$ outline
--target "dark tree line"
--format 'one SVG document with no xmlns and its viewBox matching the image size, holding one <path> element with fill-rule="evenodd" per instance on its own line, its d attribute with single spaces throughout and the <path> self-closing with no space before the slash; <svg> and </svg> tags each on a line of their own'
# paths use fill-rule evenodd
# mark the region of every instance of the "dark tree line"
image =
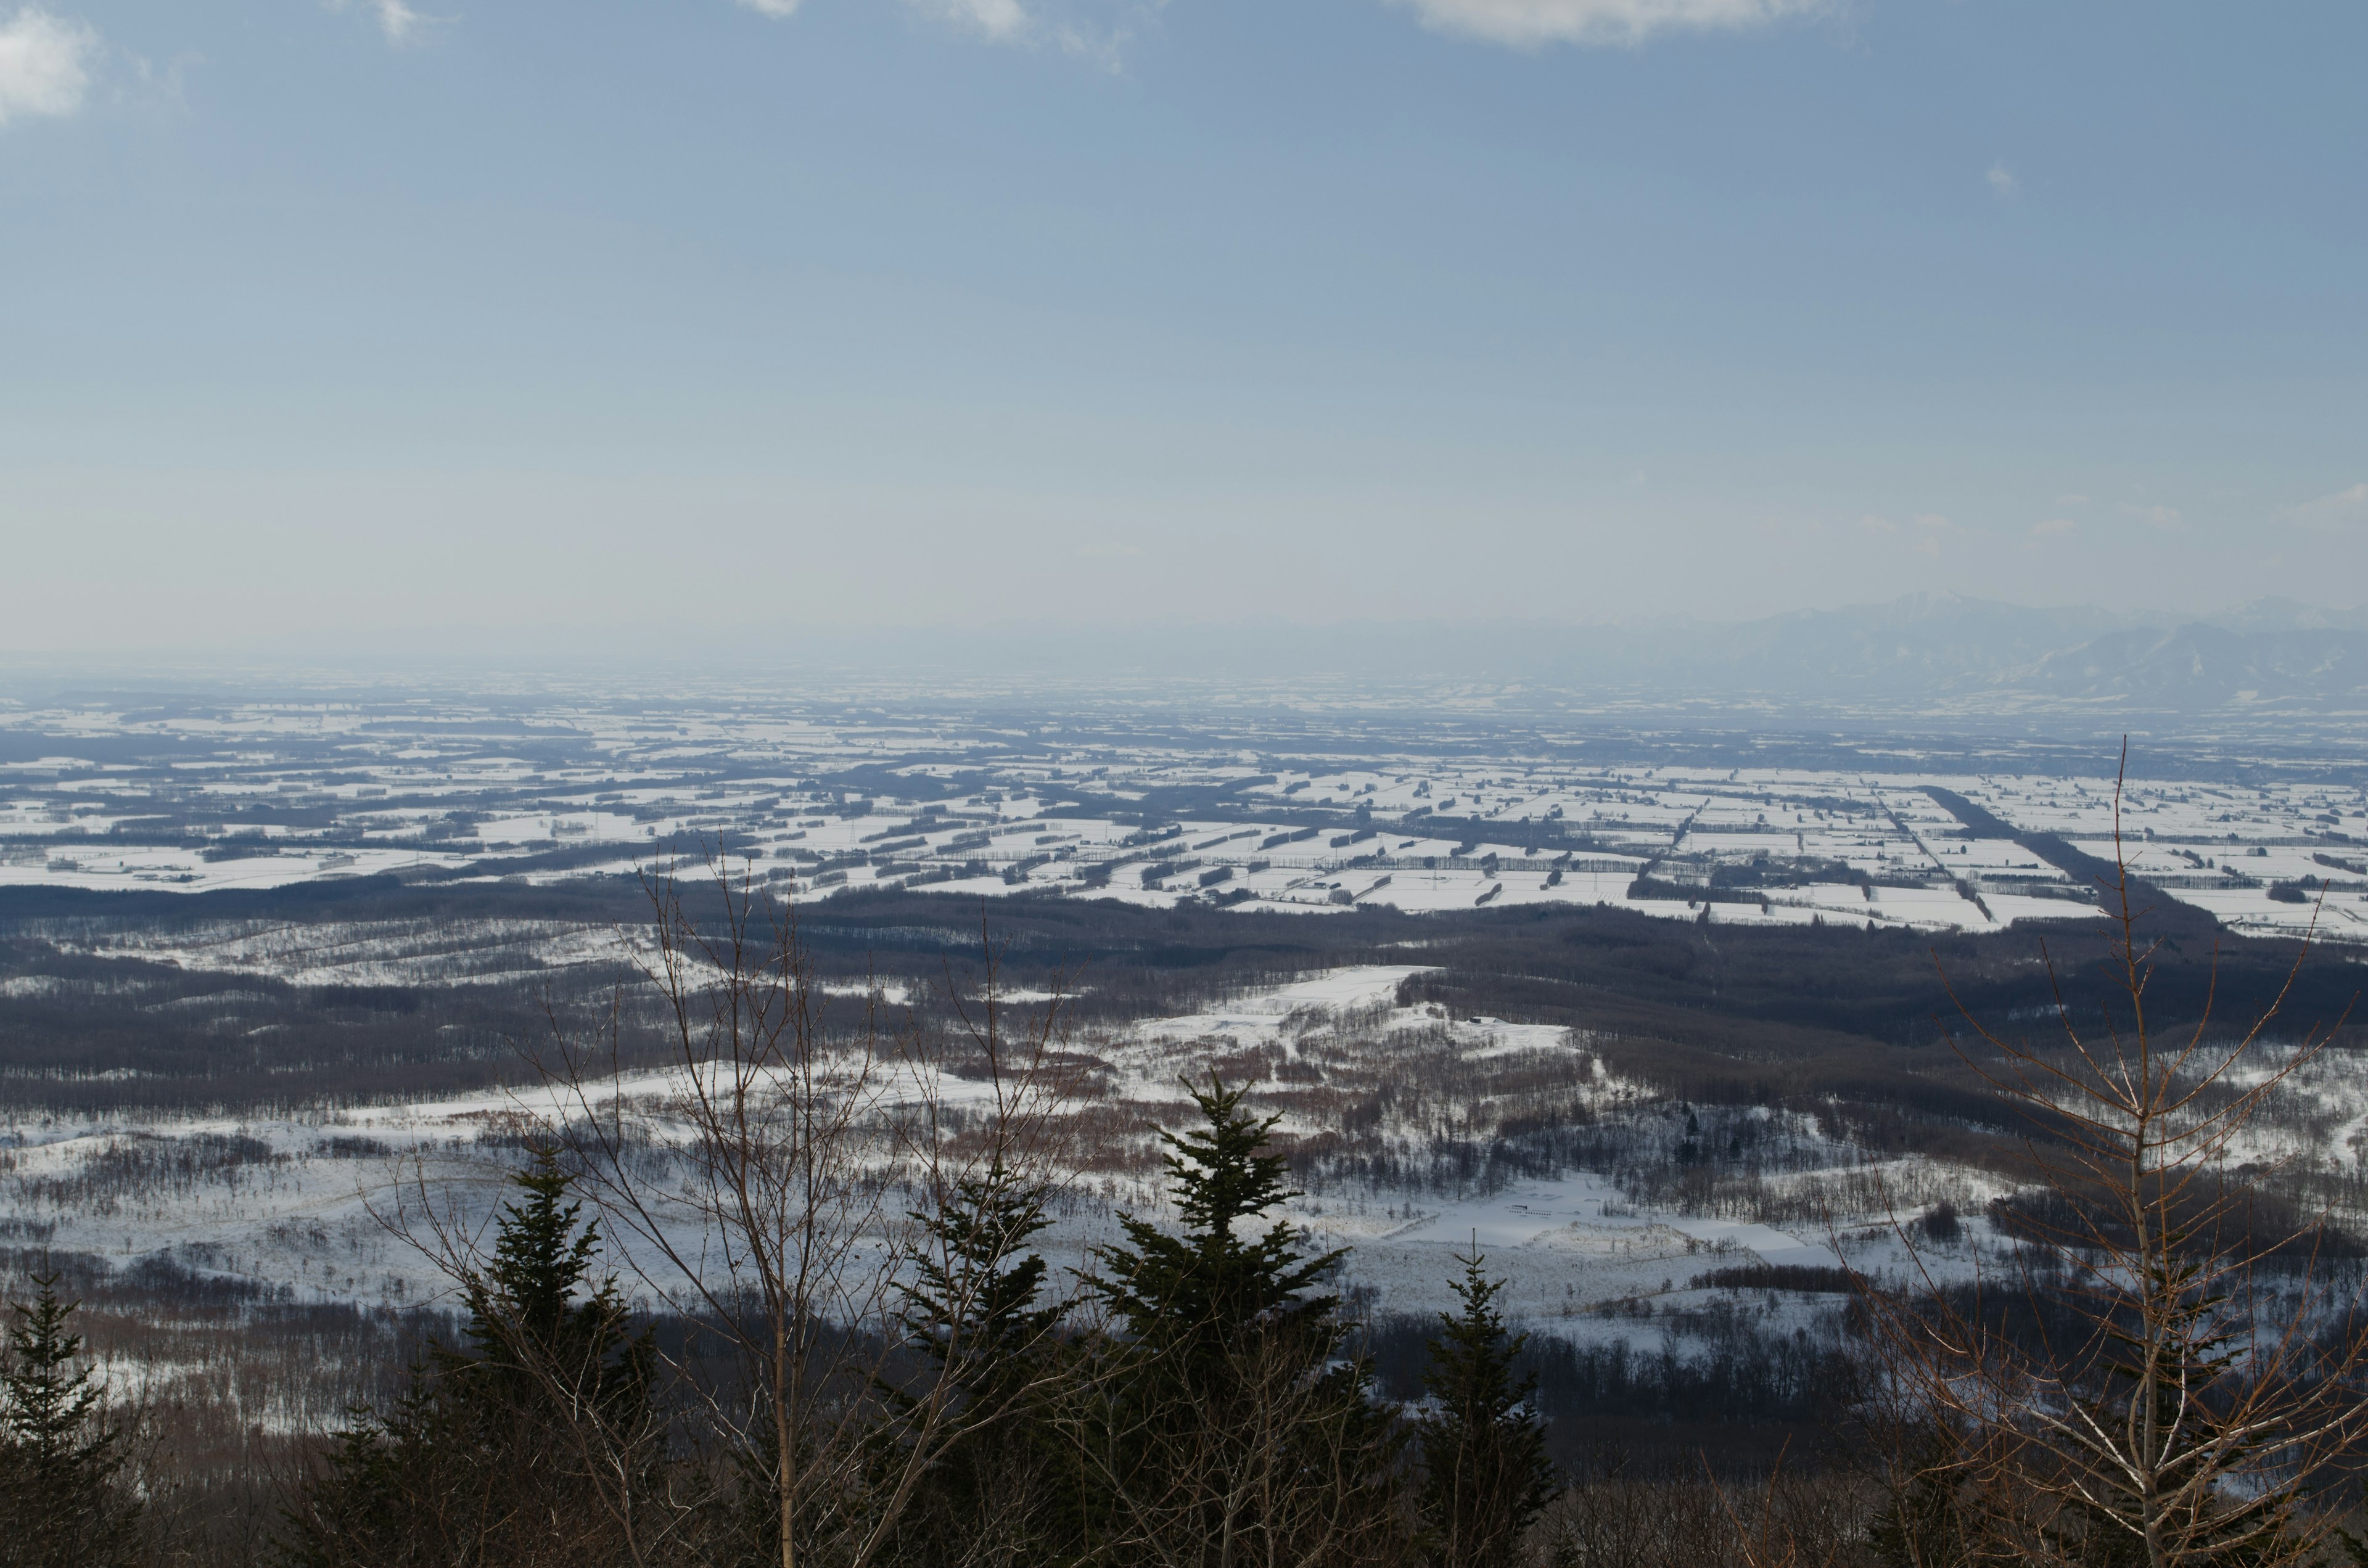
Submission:
<svg viewBox="0 0 2368 1568">
<path fill-rule="evenodd" d="M 2146 1006 L 2183 1007 L 2125 903 L 2117 960 L 2126 1000 L 2107 1047 L 2035 1048 L 1983 1033 L 1989 1053 L 1939 1051 L 2022 1139 L 2025 1181 L 1985 1220 L 2022 1262 L 2023 1311 L 2000 1315 L 1982 1292 L 1898 1290 L 1844 1275 L 1861 1349 L 1714 1337 L 1707 1356 L 1526 1348 L 1476 1256 L 1463 1260 L 1456 1311 L 1421 1335 L 1418 1405 L 1382 1374 L 1385 1335 L 1360 1333 L 1332 1289 L 1340 1261 L 1277 1218 L 1292 1166 L 1239 1083 L 1192 1087 L 1197 1121 L 1161 1136 L 1175 1227 L 1122 1215 L 1121 1238 L 1065 1292 L 1033 1245 L 1060 1196 L 1062 1057 L 1049 1011 L 1031 1040 L 998 1032 L 995 946 L 976 1015 L 947 986 L 969 1040 L 960 1076 L 992 1089 L 993 1117 L 906 1092 L 897 1074 L 951 1057 L 930 1040 L 825 1035 L 815 1008 L 823 990 L 797 924 L 721 875 L 725 927 L 704 932 L 661 885 L 659 989 L 674 1013 L 687 1146 L 662 1153 L 609 1089 L 637 1055 L 567 1040 L 545 1071 L 569 1109 L 540 1129 L 489 1247 L 444 1252 L 466 1319 L 286 1480 L 279 1519 L 259 1558 L 283 1567 L 576 1563 L 1249 1568 L 1253 1564 L 1968 1564 L 1984 1559 L 2187 1568 L 2300 1563 L 2340 1537 L 2319 1474 L 2368 1447 L 2368 1332 L 2319 1346 L 2308 1300 L 2271 1285 L 2357 1262 L 2281 1239 L 2302 1213 L 2259 1179 L 2192 1153 L 2222 1150 L 2317 1045 L 2233 1077 L 2257 1031 L 2228 1042 L 2200 1017 L 2175 1049 Z M 112 1415 L 51 1274 L 16 1313 L 0 1377 L 0 1562 L 109 1564 L 193 1559 L 158 1528 L 135 1430 Z M 1555 1389 L 1592 1409 L 1717 1427 L 1850 1404 L 1861 1479 L 1770 1480 L 1757 1499 L 1708 1476 L 1636 1475 L 1613 1453 L 1564 1477 L 1549 1464 L 1543 1407 Z M 1701 1057 L 1798 1077 L 1848 1038 L 1826 1022 L 1756 1028 L 1760 1062 L 1724 1051 L 1742 1020 L 1694 1014 Z M 1708 1092 L 1665 1131 L 1682 1174 L 1756 1157 Z M 648 1261 L 633 1245 L 667 1252 L 677 1292 L 663 1317 L 638 1316 L 605 1260 Z M 1585 1120 L 1542 1098 L 1488 1138 L 1495 1151 L 1590 1137 Z M 1523 984 L 1577 991 L 1597 962 L 1565 932 L 1564 974 L 1539 963 Z M 1679 946 L 1668 987 L 1750 979 Z M 1961 1221 L 1936 1209 L 1896 1237 L 1909 1248 L 1948 1242 Z M 1451 964 L 1419 983 L 1444 1005 L 1483 976 Z M 2087 1355 L 2031 1327 L 2088 1324 Z M 1549 1019 L 1572 1001 L 1540 994 L 1523 1010 Z M 680 1170 L 687 1199 L 648 1171 Z"/>
<path fill-rule="evenodd" d="M 1460 1313 L 1442 1314 L 1429 1344 L 1429 1401 L 1413 1413 L 1382 1396 L 1328 1283 L 1339 1261 L 1269 1215 L 1287 1196 L 1283 1164 L 1240 1090 L 1214 1081 L 1194 1091 L 1201 1124 L 1167 1138 L 1176 1232 L 1134 1217 L 1076 1293 L 1064 1297 L 1028 1240 L 1044 1227 L 1043 1196 L 987 1176 L 960 1186 L 925 1223 L 949 1244 L 901 1286 L 901 1318 L 919 1352 L 899 1375 L 841 1394 L 880 1409 L 871 1483 L 896 1474 L 894 1408 L 931 1376 L 957 1376 L 967 1419 L 906 1496 L 859 1483 L 816 1506 L 897 1510 L 873 1562 L 1231 1567 L 1280 1563 L 1510 1565 L 1554 1486 L 1531 1379 L 1514 1370 L 1523 1337 L 1508 1331 L 1479 1257 L 1463 1258 Z M 768 1426 L 713 1419 L 719 1403 L 761 1395 L 726 1386 L 686 1387 L 601 1267 L 602 1237 L 548 1148 L 518 1172 L 482 1269 L 461 1280 L 466 1322 L 455 1341 L 430 1343 L 385 1405 L 360 1409 L 290 1486 L 269 1559 L 282 1568 L 527 1568 L 548 1563 L 746 1564 L 842 1562 L 846 1531 L 801 1517 L 786 1542 L 770 1483 L 776 1456 L 729 1440 Z M 35 1301 L 17 1308 L 0 1395 L 0 1562 L 127 1564 L 164 1560 L 126 1471 L 131 1449 L 69 1325 L 74 1309 L 45 1280 Z M 957 1366 L 930 1348 L 967 1343 Z"/>
</svg>

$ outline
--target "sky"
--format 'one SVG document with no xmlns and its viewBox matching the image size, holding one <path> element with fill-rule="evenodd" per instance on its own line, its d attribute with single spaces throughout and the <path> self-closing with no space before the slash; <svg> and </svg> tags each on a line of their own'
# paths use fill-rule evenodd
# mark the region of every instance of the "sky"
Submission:
<svg viewBox="0 0 2368 1568">
<path fill-rule="evenodd" d="M 2268 594 L 2344 607 L 2368 599 L 2367 6 L 2041 0 L 101 0 L 0 2 L 0 650 L 676 648 L 920 628 L 1739 618 L 1941 589 L 2019 602 L 2212 609 Z"/>
</svg>

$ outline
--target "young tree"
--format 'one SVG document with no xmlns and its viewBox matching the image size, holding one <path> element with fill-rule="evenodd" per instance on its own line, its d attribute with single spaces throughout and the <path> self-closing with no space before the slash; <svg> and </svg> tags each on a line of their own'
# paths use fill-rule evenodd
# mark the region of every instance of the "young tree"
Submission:
<svg viewBox="0 0 2368 1568">
<path fill-rule="evenodd" d="M 2368 1333 L 2356 1301 L 2334 1301 L 2317 1243 L 2324 1214 L 2280 1223 L 2279 1162 L 2261 1158 L 2250 1131 L 2260 1113 L 2326 1041 L 2317 1032 L 2289 1047 L 2264 1039 L 2284 992 L 2241 1034 L 2214 1030 L 2209 1011 L 2168 1034 L 2148 1006 L 2154 956 L 2121 845 L 2117 789 L 2115 870 L 2103 886 L 2112 912 L 2105 965 L 2112 1001 L 2100 1029 L 2084 1031 L 2059 995 L 2060 1040 L 2038 1044 L 1971 1024 L 1984 1053 L 1963 1052 L 2032 1126 L 2024 1145 L 2036 1200 L 1995 1208 L 2021 1267 L 2018 1290 L 1964 1293 L 1936 1283 L 1906 1224 L 1895 1227 L 1918 1272 L 1916 1290 L 1862 1291 L 1892 1440 L 1878 1445 L 1895 1501 L 1877 1531 L 1891 1560 L 1918 1565 L 1979 1560 L 2176 1568 L 2267 1567 L 2315 1559 L 2328 1522 L 2309 1494 L 2328 1465 L 2351 1462 L 2368 1428 L 2358 1382 L 2368 1367 Z"/>
<path fill-rule="evenodd" d="M 1072 1428 L 1087 1555 L 1113 1562 L 1223 1568 L 1257 1563 L 1383 1563 L 1402 1556 L 1407 1540 L 1398 1472 L 1402 1438 L 1395 1422 L 1371 1400 L 1363 1366 L 1340 1357 L 1346 1335 L 1336 1298 L 1324 1290 L 1344 1254 L 1309 1252 L 1301 1234 L 1281 1219 L 1258 1225 L 1289 1197 L 1282 1157 L 1267 1149 L 1274 1120 L 1246 1109 L 1247 1085 L 1229 1088 L 1213 1078 L 1205 1089 L 1187 1085 L 1202 1123 L 1182 1136 L 1162 1133 L 1181 1234 L 1171 1235 L 1135 1215 L 1121 1218 L 1128 1244 L 1105 1250 L 1094 1289 L 1118 1333 L 1082 1388 L 1084 1405 Z"/>
<path fill-rule="evenodd" d="M 1522 1560 L 1523 1536 L 1555 1491 L 1555 1472 L 1545 1452 L 1545 1425 L 1534 1406 L 1535 1377 L 1517 1378 L 1512 1368 L 1528 1337 L 1508 1333 L 1496 1301 L 1504 1283 L 1486 1278 L 1476 1246 L 1452 1287 L 1463 1307 L 1459 1313 L 1440 1313 L 1440 1332 L 1429 1341 L 1425 1386 L 1435 1404 L 1417 1427 L 1424 1477 L 1419 1498 L 1429 1561 L 1441 1568 L 1512 1568 Z"/>
<path fill-rule="evenodd" d="M 1011 1404 L 1032 1376 L 1034 1360 L 1046 1350 L 1063 1305 L 1042 1299 L 1048 1269 L 1041 1255 L 1023 1250 L 1047 1224 L 1042 1188 L 1019 1182 L 998 1164 L 957 1182 L 943 1207 L 918 1219 L 935 1244 L 915 1261 L 915 1280 L 897 1287 L 905 1301 L 900 1320 L 920 1352 L 952 1379 L 963 1403 L 989 1420 Z M 974 1426 L 964 1440 L 984 1435 Z"/>
<path fill-rule="evenodd" d="M 655 1486 L 650 1338 L 628 1335 L 625 1310 L 613 1278 L 595 1278 L 600 1233 L 569 1198 L 570 1178 L 547 1146 L 510 1179 L 524 1196 L 503 1206 L 491 1255 L 481 1266 L 458 1250 L 444 1254 L 468 1307 L 467 1350 L 432 1345 L 392 1411 L 356 1422 L 290 1512 L 283 1557 L 292 1564 L 362 1568 L 422 1562 L 497 1565 L 574 1562 L 591 1555 L 638 1565 L 661 1560 L 661 1531 L 643 1528 L 633 1506 Z"/>
<path fill-rule="evenodd" d="M 0 1366 L 0 1563 L 86 1563 L 98 1568 L 135 1559 L 140 1509 L 122 1483 L 127 1456 L 124 1431 L 108 1421 L 92 1368 L 78 1361 L 85 1341 L 68 1326 L 77 1305 L 58 1299 L 56 1274 L 35 1277 L 38 1295 L 31 1304 L 14 1304 L 5 1366 Z"/>
<path fill-rule="evenodd" d="M 740 1364 L 748 1400 L 710 1412 L 731 1435 L 746 1487 L 752 1561 L 864 1568 L 895 1550 L 904 1518 L 941 1458 L 993 1409 L 975 1396 L 973 1328 L 985 1321 L 1016 1333 L 1026 1317 L 983 1317 L 977 1299 L 941 1303 L 931 1375 L 906 1378 L 916 1357 L 902 1287 L 918 1277 L 962 1298 L 1003 1278 L 980 1250 L 1024 1244 L 1026 1234 L 1003 1226 L 930 1226 L 973 1176 L 1021 1191 L 1049 1190 L 1063 1177 L 1052 1155 L 1067 1081 L 1054 1060 L 1065 1002 L 1061 993 L 1016 1029 L 999 995 L 999 951 L 981 930 L 985 971 L 974 1003 L 948 974 L 948 1003 L 962 1025 L 949 1042 L 913 1026 L 884 1031 L 878 988 L 854 1028 L 836 1028 L 794 906 L 717 857 L 710 861 L 718 915 L 699 919 L 666 867 L 650 876 L 655 951 L 643 969 L 662 1007 L 669 1062 L 657 1074 L 628 1065 L 620 1026 L 601 1040 L 573 1040 L 554 1023 L 552 1049 L 537 1061 L 559 1106 L 545 1130 L 570 1151 L 599 1210 L 632 1241 L 626 1255 L 650 1290 L 721 1342 Z M 942 1050 L 966 1051 L 971 1081 L 961 1137 L 946 1126 L 939 1081 Z M 921 1197 L 920 1218 L 895 1202 L 898 1193 Z"/>
<path fill-rule="evenodd" d="M 1129 1245 L 1106 1250 L 1097 1291 L 1141 1349 L 1160 1354 L 1164 1377 L 1190 1380 L 1221 1361 L 1227 1347 L 1251 1335 L 1297 1341 L 1319 1360 L 1338 1343 L 1338 1298 L 1321 1291 L 1347 1252 L 1309 1254 L 1301 1233 L 1280 1218 L 1247 1239 L 1240 1233 L 1295 1195 L 1284 1181 L 1285 1159 L 1267 1147 L 1278 1117 L 1259 1118 L 1245 1108 L 1247 1085 L 1228 1088 L 1213 1077 L 1206 1090 L 1186 1084 L 1203 1124 L 1181 1135 L 1160 1133 L 1182 1234 L 1170 1235 L 1136 1215 L 1121 1218 Z"/>
<path fill-rule="evenodd" d="M 900 1560 L 942 1566 L 1042 1561 L 1058 1532 L 1049 1496 L 1053 1455 L 1046 1419 L 1050 1394 L 1061 1374 L 1061 1346 L 1053 1331 L 1067 1304 L 1046 1297 L 1047 1265 L 1028 1244 L 1048 1224 L 1043 1187 L 1019 1181 L 998 1164 L 957 1181 L 936 1212 L 917 1216 L 932 1244 L 916 1262 L 913 1281 L 902 1284 L 901 1327 L 936 1381 L 955 1392 L 958 1431 L 945 1442 L 914 1494 L 895 1548 Z M 890 1387 L 886 1396 L 900 1410 L 916 1401 L 904 1388 Z"/>
</svg>

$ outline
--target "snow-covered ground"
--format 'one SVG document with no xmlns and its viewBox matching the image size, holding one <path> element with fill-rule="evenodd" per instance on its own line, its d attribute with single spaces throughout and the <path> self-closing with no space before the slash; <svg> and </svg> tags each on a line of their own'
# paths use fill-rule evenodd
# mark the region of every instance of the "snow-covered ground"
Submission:
<svg viewBox="0 0 2368 1568">
<path fill-rule="evenodd" d="M 10 1235 L 125 1264 L 159 1253 L 191 1269 L 287 1287 L 305 1297 L 397 1303 L 431 1300 L 447 1285 L 430 1256 L 407 1243 L 392 1218 L 424 1202 L 481 1226 L 520 1156 L 518 1137 L 571 1108 L 566 1096 L 532 1088 L 463 1095 L 436 1101 L 298 1109 L 272 1117 L 130 1121 L 22 1115 L 7 1126 L 0 1161 L 0 1227 Z M 1360 1184 L 1309 1190 L 1288 1211 L 1316 1245 L 1349 1248 L 1345 1279 L 1374 1311 L 1424 1312 L 1445 1307 L 1456 1254 L 1476 1244 L 1509 1285 L 1508 1306 L 1523 1319 L 1551 1329 L 1612 1303 L 1685 1295 L 1696 1274 L 1743 1264 L 1830 1264 L 1833 1247 L 1825 1232 L 1641 1208 L 1601 1173 L 1576 1170 L 1453 1195 Z M 1400 1052 L 1429 1049 L 1480 1065 L 1515 1056 L 1549 1065 L 1566 1061 L 1572 1086 L 1609 1111 L 1635 1099 L 1634 1091 L 1610 1079 L 1571 1030 L 1486 1018 L 1448 1018 L 1433 1005 L 1398 1006 L 1397 994 L 1419 966 L 1372 964 L 1254 989 L 1194 1014 L 1144 1021 L 1110 1038 L 1073 1041 L 1111 1069 L 1104 1104 L 1139 1108 L 1175 1125 L 1185 1080 L 1252 1047 L 1282 1054 L 1349 1051 L 1383 1074 Z M 1081 1170 L 1046 1248 L 1064 1267 L 1087 1268 L 1093 1248 L 1115 1240 L 1118 1210 L 1167 1218 L 1152 1170 L 1120 1180 Z M 658 1145 L 682 1135 L 666 1107 L 679 1079 L 644 1072 L 598 1090 L 640 1108 Z M 947 1101 L 981 1098 L 985 1085 L 951 1076 L 928 1080 L 928 1091 Z M 922 1093 L 921 1081 L 892 1073 L 884 1082 L 892 1099 Z M 1286 1134 L 1322 1130 L 1302 1108 L 1284 1117 Z M 1859 1157 L 1836 1148 L 1829 1157 L 1845 1166 Z M 1881 1216 L 1839 1216 L 1861 1225 Z"/>
<path fill-rule="evenodd" d="M 1955 790 L 2018 832 L 2055 833 L 2091 854 L 2111 855 L 2112 780 L 2099 774 L 1976 773 L 1924 765 L 1907 748 L 1847 767 L 1586 764 L 1475 730 L 1468 754 L 1395 753 L 1374 739 L 1279 745 L 1249 725 L 1142 736 L 1091 723 L 996 728 L 870 707 L 797 710 L 778 700 L 721 692 L 662 702 L 552 695 L 510 703 L 452 698 L 218 702 L 157 709 L 0 706 L 0 886 L 198 894 L 363 877 L 515 879 L 534 885 L 629 875 L 669 850 L 721 841 L 770 883 L 817 900 L 886 885 L 987 897 L 1023 890 L 1163 906 L 1195 900 L 1250 913 L 1322 915 L 1370 904 L 1421 913 L 1570 903 L 1716 924 L 1846 924 L 1968 932 L 2091 914 L 2095 891 L 2020 842 L 1963 823 L 1927 787 Z M 2237 783 L 2134 778 L 2123 801 L 2123 847 L 2143 875 L 2244 932 L 2293 933 L 2314 918 L 2327 940 L 2368 944 L 2368 794 L 2323 772 L 2289 779 L 2236 759 Z"/>
</svg>

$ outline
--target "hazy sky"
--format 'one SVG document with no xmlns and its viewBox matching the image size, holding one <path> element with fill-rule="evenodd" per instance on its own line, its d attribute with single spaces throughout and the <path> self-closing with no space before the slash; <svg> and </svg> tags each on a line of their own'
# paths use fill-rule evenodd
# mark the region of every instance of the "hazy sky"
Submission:
<svg viewBox="0 0 2368 1568">
<path fill-rule="evenodd" d="M 1940 588 L 2033 602 L 2211 608 L 2268 592 L 2348 605 L 2368 597 L 2368 6 L 1967 0 L 48 0 L 0 4 L 0 648 L 53 651 L 174 645 L 512 646 L 543 637 L 669 646 L 800 625 L 1755 613 Z"/>
</svg>

